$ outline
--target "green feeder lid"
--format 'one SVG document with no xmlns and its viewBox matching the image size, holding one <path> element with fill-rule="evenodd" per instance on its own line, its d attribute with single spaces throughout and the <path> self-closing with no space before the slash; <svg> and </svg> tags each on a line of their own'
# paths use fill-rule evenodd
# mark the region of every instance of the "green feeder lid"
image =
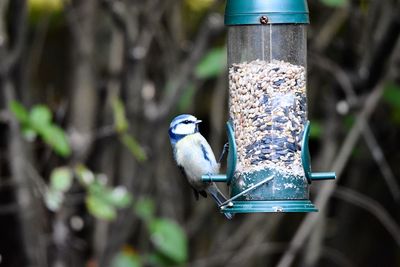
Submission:
<svg viewBox="0 0 400 267">
<path fill-rule="evenodd" d="M 309 24 L 309 19 L 307 1 L 305 0 L 227 0 L 225 15 L 225 25 L 248 25 L 271 24 Z"/>
</svg>

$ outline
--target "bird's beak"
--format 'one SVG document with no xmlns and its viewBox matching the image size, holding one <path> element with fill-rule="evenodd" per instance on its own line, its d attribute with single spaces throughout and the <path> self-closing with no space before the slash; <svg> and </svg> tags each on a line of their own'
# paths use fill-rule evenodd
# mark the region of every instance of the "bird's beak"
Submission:
<svg viewBox="0 0 400 267">
<path fill-rule="evenodd" d="M 194 123 L 198 124 L 202 122 L 202 120 L 196 120 L 196 122 Z"/>
</svg>

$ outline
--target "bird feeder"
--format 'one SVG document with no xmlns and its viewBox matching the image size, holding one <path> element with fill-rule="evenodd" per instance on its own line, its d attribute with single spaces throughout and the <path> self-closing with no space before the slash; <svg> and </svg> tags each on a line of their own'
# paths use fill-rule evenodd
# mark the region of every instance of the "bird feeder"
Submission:
<svg viewBox="0 0 400 267">
<path fill-rule="evenodd" d="M 315 173 L 311 171 L 308 143 L 310 124 L 307 117 L 307 100 L 306 87 L 307 57 L 306 30 L 309 20 L 307 2 L 303 0 L 227 0 L 225 15 L 225 23 L 228 27 L 229 106 L 229 120 L 227 124 L 227 130 L 229 145 L 227 175 L 203 175 L 203 182 L 226 182 L 230 187 L 230 198 L 220 206 L 222 212 L 236 213 L 259 212 L 309 212 L 317 210 L 309 199 L 309 188 L 312 181 L 316 180 L 335 179 L 335 172 Z"/>
</svg>

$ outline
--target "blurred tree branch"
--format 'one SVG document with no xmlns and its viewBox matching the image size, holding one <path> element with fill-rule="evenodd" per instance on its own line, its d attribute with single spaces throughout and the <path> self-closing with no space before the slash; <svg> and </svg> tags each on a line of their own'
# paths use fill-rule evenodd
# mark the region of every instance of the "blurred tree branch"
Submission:
<svg viewBox="0 0 400 267">
<path fill-rule="evenodd" d="M 393 238 L 400 248 L 400 227 L 396 222 L 394 218 L 392 218 L 385 208 L 376 201 L 372 199 L 367 196 L 348 188 L 341 187 L 337 187 L 334 192 L 334 196 L 339 198 L 350 203 L 359 206 L 374 215 L 381 223 L 390 234 Z"/>
<path fill-rule="evenodd" d="M 367 53 L 365 57 L 361 59 L 361 64 L 359 76 L 350 83 L 344 73 L 339 74 L 339 82 L 344 80 L 342 87 L 347 94 L 350 103 L 358 103 L 359 101 L 354 92 L 353 87 L 360 88 L 374 88 L 363 104 L 361 112 L 356 116 L 356 120 L 352 128 L 349 132 L 331 168 L 337 173 L 337 178 L 339 179 L 345 167 L 351 152 L 356 144 L 360 135 L 364 132 L 365 128 L 368 127 L 367 122 L 369 117 L 374 110 L 381 97 L 386 82 L 389 74 L 385 72 L 390 69 L 388 65 L 393 64 L 394 58 L 400 46 L 399 39 L 399 20 L 397 14 L 400 9 L 399 4 L 387 18 L 384 23 L 384 30 L 381 29 L 382 38 L 376 40 L 373 45 L 373 53 Z M 291 241 L 289 249 L 282 256 L 277 265 L 279 267 L 286 267 L 291 265 L 294 260 L 297 253 L 309 236 L 314 225 L 319 219 L 320 214 L 308 214 L 301 224 Z M 333 193 L 338 181 L 334 183 L 326 184 L 322 186 L 315 201 L 317 206 L 321 210 L 325 209 L 328 201 Z M 371 131 L 363 136 L 366 136 L 368 144 L 372 145 L 371 138 Z M 396 199 L 396 189 L 391 188 L 392 191 Z M 394 181 L 388 180 L 389 185 Z M 368 75 L 373 73 L 375 75 Z"/>
<path fill-rule="evenodd" d="M 333 193 L 349 158 L 349 157 L 361 134 L 364 129 L 366 122 L 375 109 L 382 95 L 385 83 L 386 83 L 386 75 L 375 88 L 374 88 L 365 101 L 362 109 L 356 117 L 356 121 L 346 137 L 336 158 L 331 168 L 337 173 L 337 179 L 335 183 L 327 183 L 323 185 L 318 193 L 315 203 L 317 207 L 321 210 L 325 209 L 329 199 Z M 301 249 L 302 245 L 307 239 L 320 215 L 320 213 L 313 213 L 307 215 L 298 229 L 291 241 L 289 249 L 284 253 L 277 266 L 282 267 L 291 266 L 297 252 Z"/>
<path fill-rule="evenodd" d="M 43 241 L 43 227 L 40 223 L 40 218 L 42 217 L 40 205 L 34 196 L 34 193 L 31 187 L 31 183 L 24 172 L 24 163 L 28 160 L 27 155 L 26 146 L 20 134 L 20 129 L 16 120 L 11 118 L 9 122 L 9 132 L 8 139 L 10 143 L 9 151 L 10 167 L 12 178 L 17 186 L 15 190 L 16 200 L 18 207 L 18 215 L 20 220 L 23 243 L 24 257 L 26 257 L 28 266 L 46 266 L 47 256 L 45 247 Z M 5 29 L 7 28 L 6 16 L 0 16 L 2 25 L 0 35 L 2 41 L 0 47 L 0 55 L 2 59 L 0 63 L 0 83 L 7 108 L 10 112 L 10 104 L 17 99 L 16 91 L 18 91 L 16 69 L 26 44 L 27 26 L 27 12 L 26 1 L 21 0 L 11 1 L 3 1 L 1 5 L 1 14 L 5 14 L 5 9 L 8 8 L 10 13 L 10 30 L 8 35 Z"/>
<path fill-rule="evenodd" d="M 389 190 L 396 201 L 400 201 L 400 188 L 392 170 L 389 165 L 379 144 L 375 137 L 371 128 L 368 122 L 365 122 L 365 127 L 362 134 L 370 150 L 373 157 L 381 171 Z M 313 63 L 319 67 L 328 71 L 335 77 L 337 82 L 340 84 L 340 88 L 344 91 L 346 98 L 346 104 L 348 104 L 350 108 L 358 108 L 360 105 L 361 99 L 363 96 L 358 97 L 355 92 L 353 85 L 350 78 L 343 69 L 342 69 L 336 64 L 330 60 L 324 57 L 314 55 L 312 58 Z"/>
<path fill-rule="evenodd" d="M 362 111 L 358 116 L 357 120 L 347 136 L 332 166 L 332 170 L 336 172 L 337 178 L 335 183 L 327 183 L 322 186 L 319 191 L 314 204 L 321 210 L 325 209 L 329 199 L 334 191 L 334 190 L 352 151 L 357 142 L 363 128 L 365 121 L 376 106 L 381 96 L 384 86 L 381 82 L 370 94 Z M 280 267 L 291 266 L 297 252 L 299 251 L 311 232 L 321 213 L 311 213 L 306 216 L 291 241 L 289 249 L 283 255 L 277 266 Z"/>
<path fill-rule="evenodd" d="M 2 41 L 1 42 L 0 49 L 4 47 L 0 53 L 2 57 L 0 64 L 0 76 L 3 77 L 7 76 L 13 69 L 16 65 L 21 55 L 25 45 L 27 29 L 26 16 L 27 16 L 26 1 L 12 1 L 10 5 L 8 1 L 4 1 L 1 5 L 2 11 L 3 13 L 8 7 L 12 13 L 13 19 L 13 23 L 11 23 L 12 30 L 12 34 L 9 36 L 6 34 L 4 25 L 2 28 L 3 32 L 1 34 Z M 3 20 L 2 25 L 7 24 Z M 1 18 L 5 19 L 6 15 Z"/>
<path fill-rule="evenodd" d="M 170 113 L 171 109 L 175 106 L 180 96 L 187 85 L 189 79 L 193 73 L 194 68 L 204 54 L 210 38 L 211 37 L 224 29 L 221 16 L 214 13 L 211 13 L 205 20 L 198 32 L 194 42 L 194 46 L 190 54 L 187 58 L 181 65 L 176 76 L 172 77 L 170 81 L 166 83 L 171 85 L 171 87 L 161 101 L 156 113 L 154 115 L 150 115 L 150 119 L 155 119 L 160 120 L 165 119 L 166 115 Z"/>
</svg>

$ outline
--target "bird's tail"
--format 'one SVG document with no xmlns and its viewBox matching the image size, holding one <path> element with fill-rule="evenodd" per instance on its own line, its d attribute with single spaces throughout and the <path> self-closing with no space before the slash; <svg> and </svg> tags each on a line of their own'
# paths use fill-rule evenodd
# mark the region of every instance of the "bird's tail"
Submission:
<svg viewBox="0 0 400 267">
<path fill-rule="evenodd" d="M 217 203 L 218 207 L 227 200 L 226 198 L 214 183 L 207 188 L 207 191 L 214 200 Z M 230 220 L 231 219 L 233 218 L 233 214 L 231 213 L 224 213 L 225 217 Z"/>
</svg>

